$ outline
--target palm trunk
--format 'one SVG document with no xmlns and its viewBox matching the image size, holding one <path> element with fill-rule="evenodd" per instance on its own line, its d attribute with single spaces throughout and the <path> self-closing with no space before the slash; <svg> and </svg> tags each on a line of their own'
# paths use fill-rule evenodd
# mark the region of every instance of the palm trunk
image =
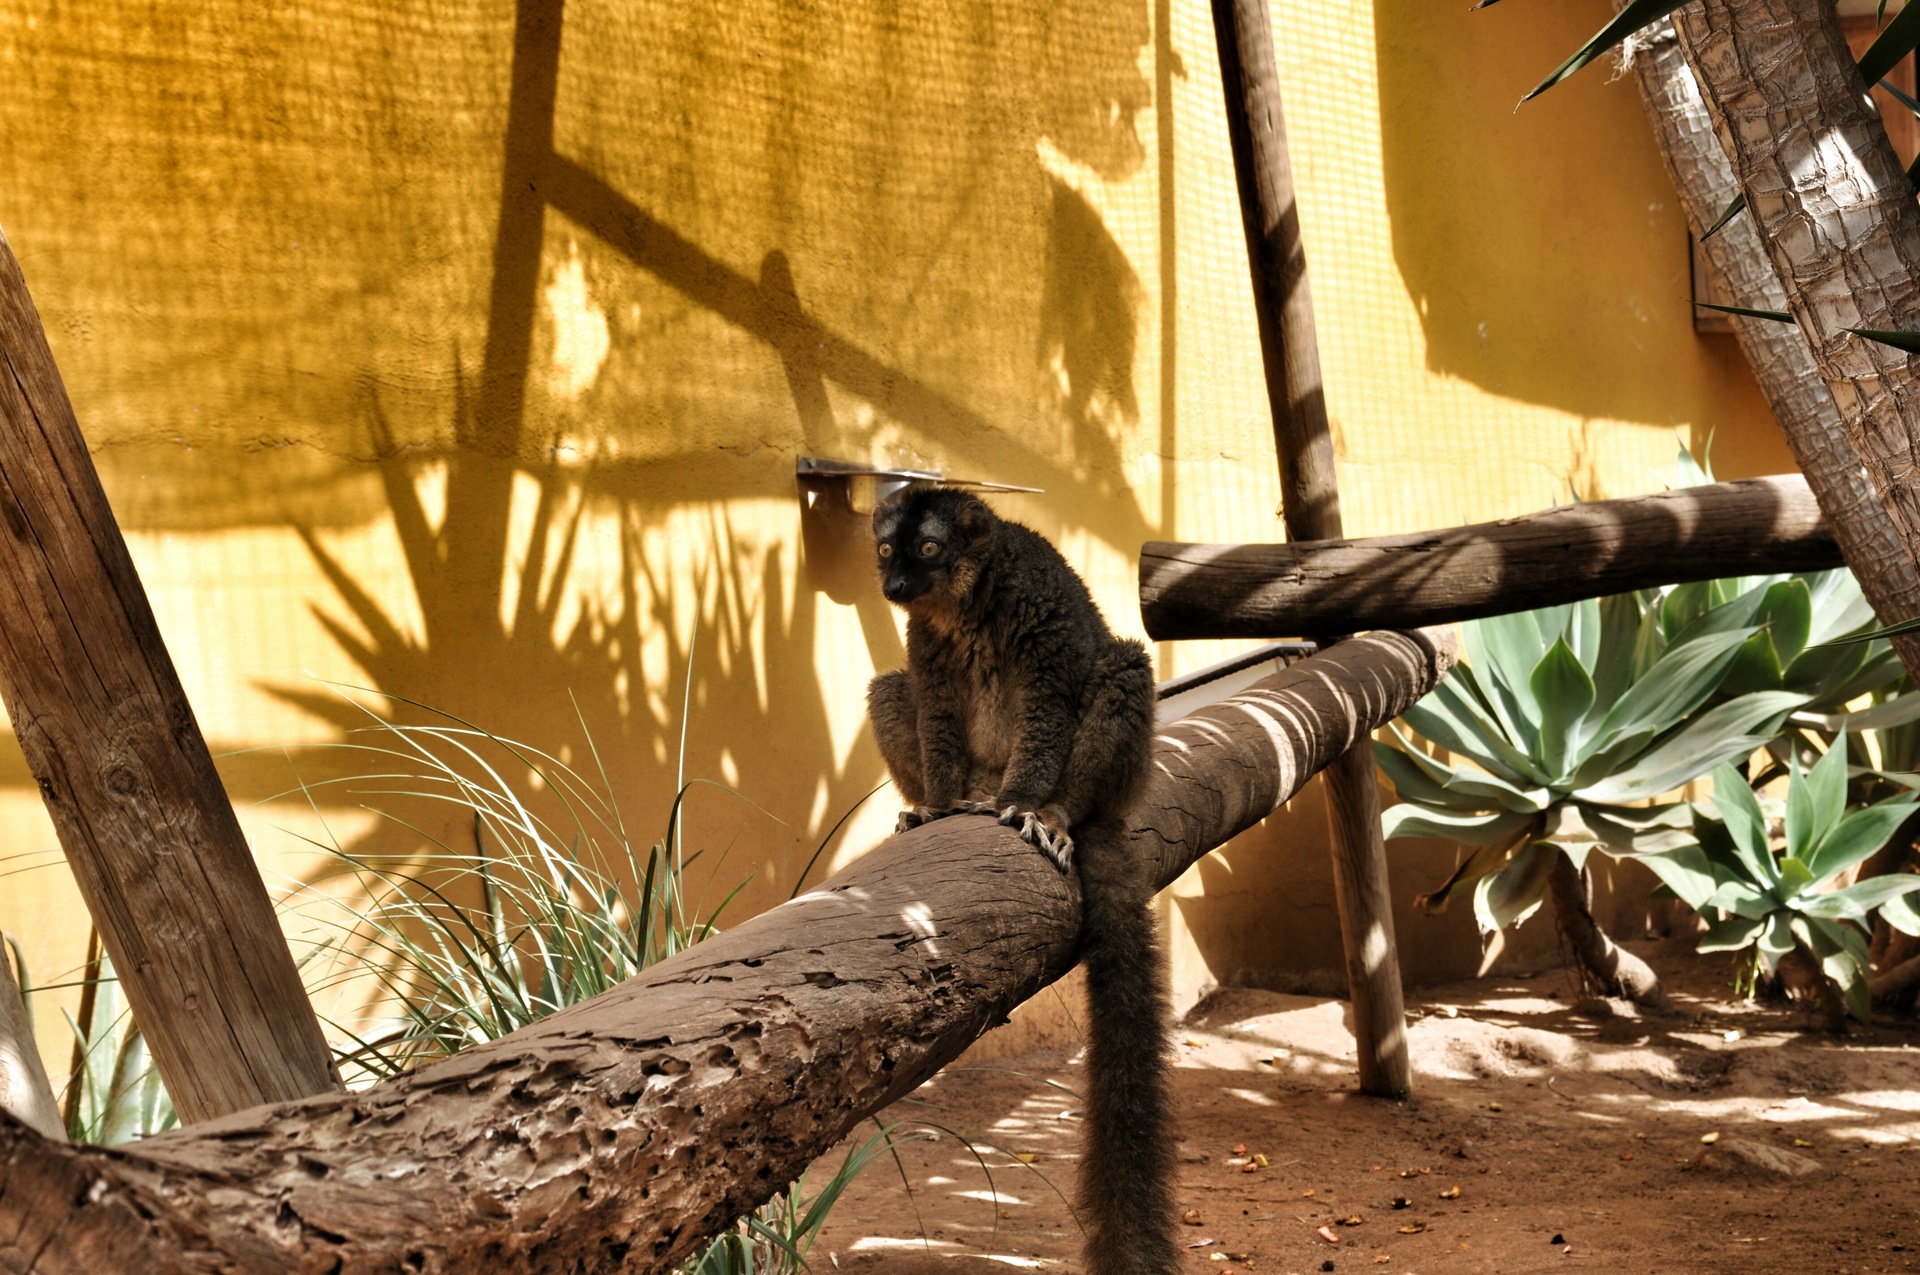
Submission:
<svg viewBox="0 0 1920 1275">
<path fill-rule="evenodd" d="M 1834 535 L 1874 611 L 1885 622 L 1920 613 L 1920 573 L 1879 504 L 1855 444 L 1797 326 L 1735 316 L 1735 334 Z M 1664 20 L 1637 36 L 1629 60 L 1682 207 L 1696 235 L 1703 235 L 1741 191 L 1670 21 Z M 1756 309 L 1787 310 L 1789 299 L 1750 215 L 1742 213 L 1699 247 L 1734 303 Z M 1907 636 L 1894 643 L 1909 671 L 1920 668 L 1920 635 Z"/>
<path fill-rule="evenodd" d="M 1872 489 L 1872 500 L 1838 491 L 1821 499 L 1848 556 L 1867 594 L 1887 621 L 1920 614 L 1912 581 L 1920 570 L 1920 485 L 1913 481 L 1914 455 L 1920 451 L 1920 385 L 1907 354 L 1847 329 L 1920 331 L 1920 207 L 1873 108 L 1829 0 L 1705 0 L 1675 13 L 1675 28 L 1722 147 L 1730 160 L 1754 231 L 1763 246 Z M 1829 476 L 1855 464 L 1811 418 L 1791 413 L 1780 418 L 1799 455 Z M 1899 551 L 1870 529 L 1876 517 L 1884 519 Z M 1909 647 L 1901 652 L 1911 670 L 1916 664 Z"/>
</svg>

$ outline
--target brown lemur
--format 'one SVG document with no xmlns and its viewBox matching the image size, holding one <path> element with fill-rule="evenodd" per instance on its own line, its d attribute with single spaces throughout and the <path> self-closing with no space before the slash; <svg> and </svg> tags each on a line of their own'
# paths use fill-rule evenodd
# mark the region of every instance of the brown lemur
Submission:
<svg viewBox="0 0 1920 1275">
<path fill-rule="evenodd" d="M 1168 979 L 1152 916 L 1152 865 L 1130 852 L 1121 815 L 1149 762 L 1155 695 L 1151 666 L 1142 643 L 1113 635 L 1083 582 L 1050 542 L 1023 525 L 999 518 L 982 500 L 958 490 L 915 485 L 876 507 L 873 528 L 884 596 L 907 611 L 907 668 L 874 677 L 868 692 L 869 714 L 884 761 L 910 808 L 899 816 L 898 831 L 955 814 L 987 814 L 1014 828 L 1064 873 L 1077 864 L 1083 893 L 1082 955 L 1087 968 L 1089 1008 L 1087 1123 L 1077 1190 L 1089 1275 L 1167 1275 L 1179 1266 L 1174 1231 L 1172 1130 L 1168 1096 Z"/>
</svg>

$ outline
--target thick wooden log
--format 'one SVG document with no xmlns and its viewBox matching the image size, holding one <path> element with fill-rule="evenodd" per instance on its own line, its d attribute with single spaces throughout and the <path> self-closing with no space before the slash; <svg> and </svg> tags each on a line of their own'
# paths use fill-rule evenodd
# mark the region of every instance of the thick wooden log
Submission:
<svg viewBox="0 0 1920 1275">
<path fill-rule="evenodd" d="M 49 1275 L 108 1270 L 239 1272 L 662 1272 L 740 1214 L 763 1202 L 867 1115 L 908 1092 L 1074 962 L 1081 916 L 1076 876 L 1064 876 L 993 820 L 955 816 L 895 837 L 819 888 L 673 957 L 613 991 L 504 1038 L 371 1088 L 261 1108 L 110 1151 L 48 1142 L 0 1114 L 0 1271 Z M 1210 849 L 1269 814 L 1314 772 L 1427 692 L 1454 660 L 1451 634 L 1372 634 L 1306 660 L 1159 732 L 1151 777 L 1131 816 L 1130 841 L 1168 883 Z"/>
<path fill-rule="evenodd" d="M 333 1087 L 331 1060 L 264 886 L 161 638 L 122 535 L 107 503 L 16 260 L 0 236 L 0 578 L 0 691 L 66 855 L 158 1066 L 184 1119 L 195 1120 Z"/>
<path fill-rule="evenodd" d="M 1749 574 L 1826 569 L 1844 564 L 1804 478 L 1789 474 L 1576 505 L 1447 530 L 1322 543 L 1218 545 L 1149 542 L 1142 550 L 1139 593 L 1146 630 L 1156 639 L 1296 636 L 1324 630 L 1420 627 L 1531 609 L 1659 585 Z"/>
<path fill-rule="evenodd" d="M 1234 157 L 1282 489 L 1282 515 L 1289 538 L 1296 543 L 1341 537 L 1343 530 L 1309 279 L 1281 100 L 1268 0 L 1214 0 L 1213 9 L 1230 141 Z M 1376 775 L 1370 746 L 1364 739 L 1350 754 L 1331 763 L 1325 773 L 1335 892 L 1342 931 L 1344 960 L 1356 1024 L 1357 1063 L 1363 1092 L 1400 1097 L 1410 1092 L 1412 1073 L 1406 1045 L 1404 998 L 1392 917 Z M 1336 626 L 1313 634 L 1325 642 L 1354 630 Z"/>
</svg>

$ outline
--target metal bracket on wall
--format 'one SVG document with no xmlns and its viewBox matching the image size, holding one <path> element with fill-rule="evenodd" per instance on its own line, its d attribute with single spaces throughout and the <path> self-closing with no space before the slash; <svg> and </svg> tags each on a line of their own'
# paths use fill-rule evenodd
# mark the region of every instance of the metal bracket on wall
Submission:
<svg viewBox="0 0 1920 1275">
<path fill-rule="evenodd" d="M 876 467 L 841 461 L 803 456 L 796 460 L 796 481 L 807 508 L 865 515 L 882 499 L 914 481 L 976 491 L 1042 494 L 1043 488 L 948 477 L 944 471 Z"/>
</svg>

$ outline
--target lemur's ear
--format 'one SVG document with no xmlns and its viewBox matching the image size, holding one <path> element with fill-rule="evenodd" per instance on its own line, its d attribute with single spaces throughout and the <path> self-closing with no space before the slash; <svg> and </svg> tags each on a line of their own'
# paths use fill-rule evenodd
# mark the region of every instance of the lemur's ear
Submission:
<svg viewBox="0 0 1920 1275">
<path fill-rule="evenodd" d="M 989 538 L 998 519 L 991 509 L 976 497 L 965 495 L 957 502 L 956 524 L 968 543 L 976 545 Z"/>
</svg>

